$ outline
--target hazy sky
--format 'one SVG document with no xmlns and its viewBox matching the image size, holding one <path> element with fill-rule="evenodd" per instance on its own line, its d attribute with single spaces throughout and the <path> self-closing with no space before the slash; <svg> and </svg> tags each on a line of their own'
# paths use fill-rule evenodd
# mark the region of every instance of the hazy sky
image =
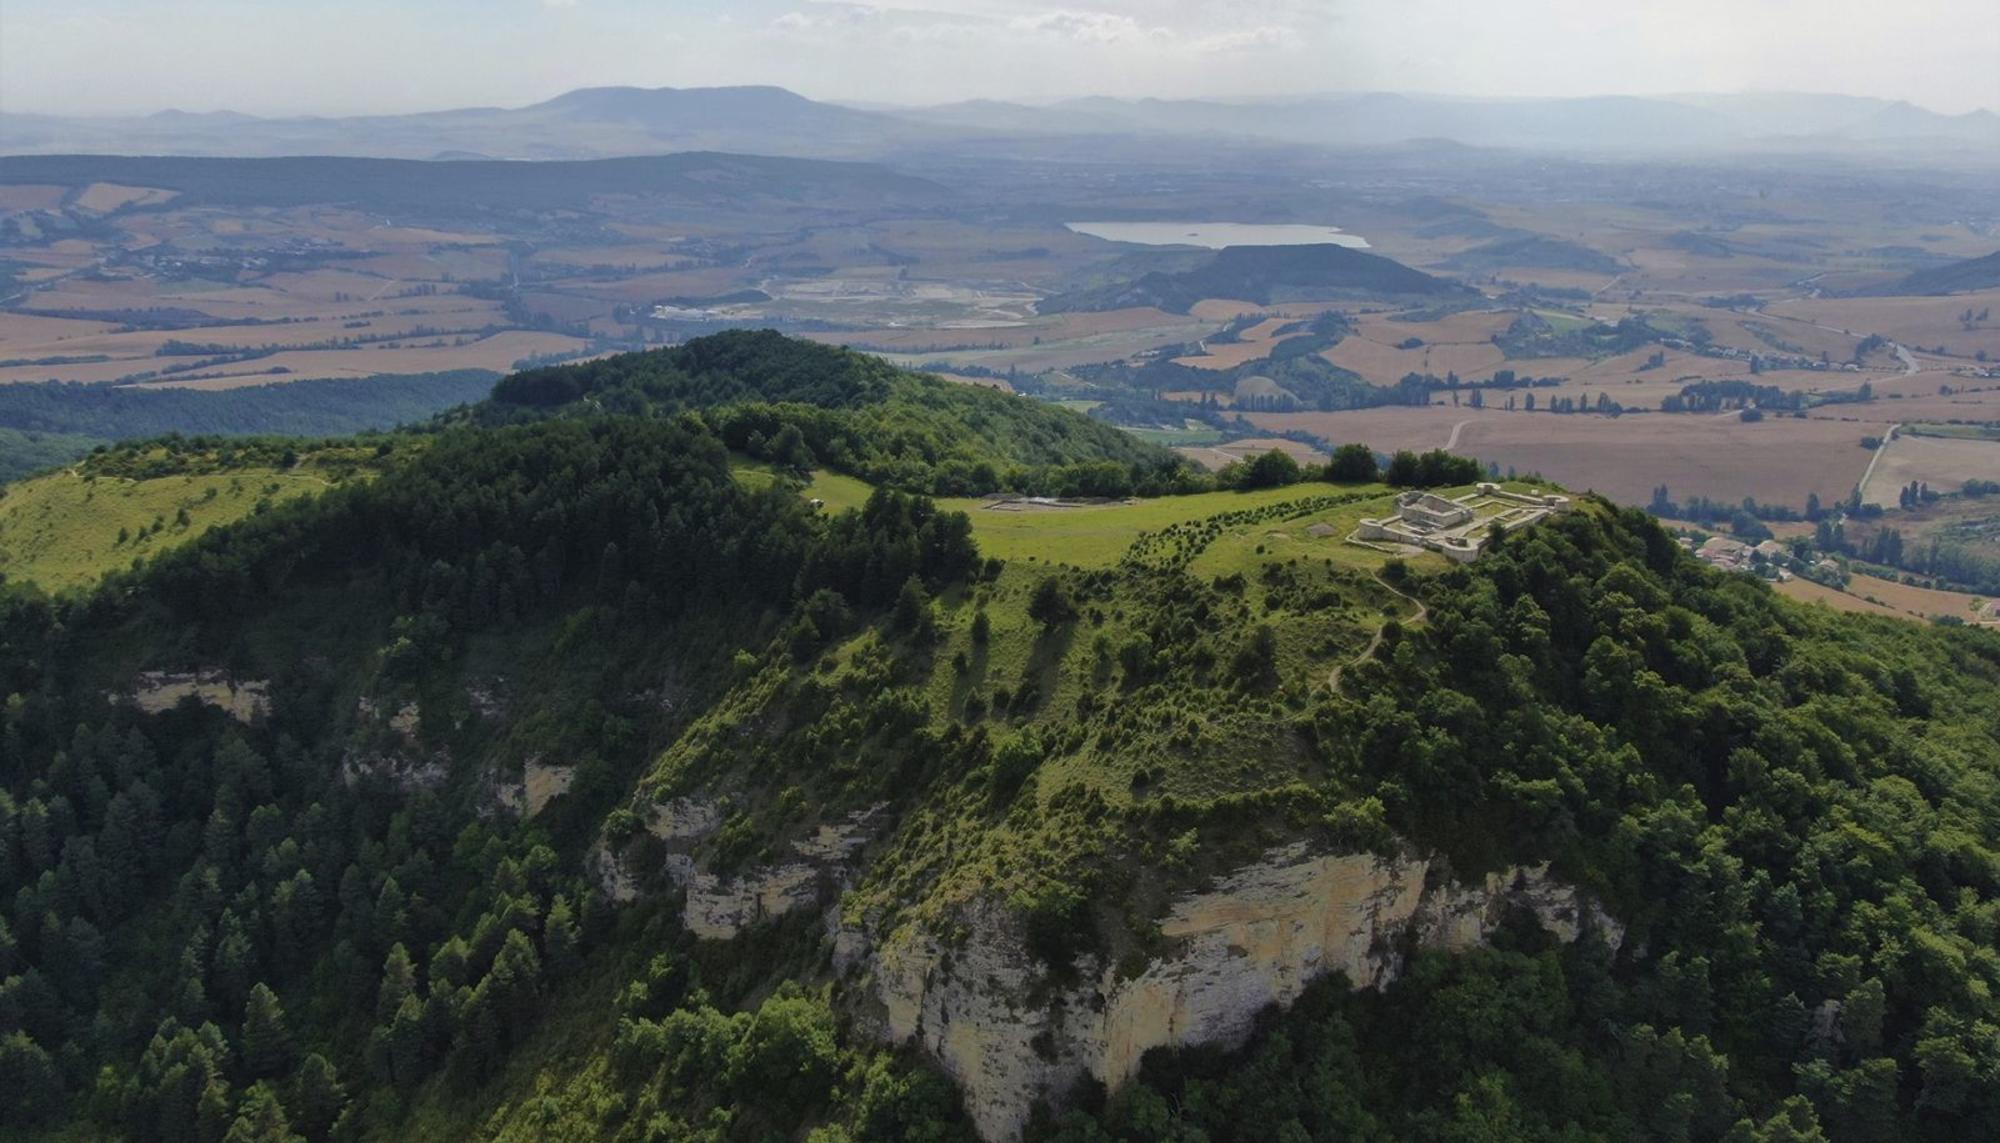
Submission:
<svg viewBox="0 0 2000 1143">
<path fill-rule="evenodd" d="M 1905 98 L 1945 112 L 2000 106 L 2000 14 L 1988 0 L 1124 0 L 115 0 L 0 0 L 0 111 L 76 113 L 232 109 L 261 113 L 354 113 L 529 103 L 577 86 L 776 83 L 818 98 L 926 103 L 972 97 L 1031 99 L 1083 94 L 1207 96 L 1386 90 L 1509 96 L 1801 89 Z"/>
</svg>

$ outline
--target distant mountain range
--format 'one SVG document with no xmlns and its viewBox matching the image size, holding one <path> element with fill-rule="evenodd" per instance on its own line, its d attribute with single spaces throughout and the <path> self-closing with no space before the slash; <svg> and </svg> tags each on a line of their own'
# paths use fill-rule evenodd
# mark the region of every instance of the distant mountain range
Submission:
<svg viewBox="0 0 2000 1143">
<path fill-rule="evenodd" d="M 474 108 L 389 116 L 261 118 L 230 112 L 199 114 L 171 111 L 141 118 L 119 119 L 0 114 L 0 153 L 132 153 L 253 157 L 298 155 L 326 155 L 407 158 L 583 159 L 690 151 L 729 151 L 817 158 L 869 157 L 949 138 L 952 132 L 915 121 L 812 100 L 777 87 L 661 88 L 584 88 L 523 108 Z"/>
<path fill-rule="evenodd" d="M 1880 151 L 1887 148 L 1954 152 L 1976 159 L 2000 153 L 2000 117 L 1986 110 L 1947 116 L 1908 103 L 1860 97 L 1783 94 L 1492 100 L 1375 93 L 1258 101 L 1081 98 L 1043 106 L 980 100 L 923 108 L 861 108 L 815 101 L 777 87 L 659 88 L 585 88 L 522 108 L 474 108 L 389 116 L 264 118 L 232 112 L 164 112 L 138 118 L 78 118 L 0 113 L 0 153 L 125 153 L 244 156 L 319 154 L 411 158 L 571 159 L 707 150 L 829 158 L 879 158 L 1004 140 L 1086 136 L 1227 137 L 1284 144 L 1343 147 L 1444 139 L 1478 146 L 1585 151 Z"/>
</svg>

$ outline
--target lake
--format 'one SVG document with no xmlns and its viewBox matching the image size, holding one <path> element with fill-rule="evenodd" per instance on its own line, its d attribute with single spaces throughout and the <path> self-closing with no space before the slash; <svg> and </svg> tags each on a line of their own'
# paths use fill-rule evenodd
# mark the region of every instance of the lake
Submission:
<svg viewBox="0 0 2000 1143">
<path fill-rule="evenodd" d="M 1173 245 L 1196 246 L 1218 249 L 1228 246 L 1260 246 L 1332 244 L 1353 248 L 1367 248 L 1370 244 L 1360 236 L 1347 233 L 1337 227 L 1295 224 L 1252 224 L 1221 222 L 1073 222 L 1065 224 L 1071 231 L 1112 241 L 1150 245 Z"/>
</svg>

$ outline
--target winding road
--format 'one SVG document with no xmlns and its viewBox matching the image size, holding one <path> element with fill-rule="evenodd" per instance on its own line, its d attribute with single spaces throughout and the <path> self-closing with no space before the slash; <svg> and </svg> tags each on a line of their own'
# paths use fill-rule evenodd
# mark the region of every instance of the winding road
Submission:
<svg viewBox="0 0 2000 1143">
<path fill-rule="evenodd" d="M 1332 668 L 1328 678 L 1328 688 L 1337 692 L 1344 670 L 1365 661 L 1373 656 L 1383 641 L 1387 622 L 1377 628 L 1367 646 L 1355 657 Z M 1409 626 L 1423 622 L 1428 616 L 1427 608 L 1422 602 L 1390 585 L 1377 572 L 1371 574 L 1374 580 L 1393 595 L 1416 606 L 1416 612 L 1408 621 Z"/>
<path fill-rule="evenodd" d="M 1455 449 L 1458 443 L 1461 432 L 1470 423 L 1470 420 L 1462 420 L 1453 425 L 1448 439 L 1443 446 L 1444 451 L 1451 451 Z"/>
</svg>

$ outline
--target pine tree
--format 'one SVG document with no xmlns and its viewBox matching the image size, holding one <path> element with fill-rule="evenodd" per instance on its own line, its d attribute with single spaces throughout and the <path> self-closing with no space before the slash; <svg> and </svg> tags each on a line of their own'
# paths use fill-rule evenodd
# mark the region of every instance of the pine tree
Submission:
<svg viewBox="0 0 2000 1143">
<path fill-rule="evenodd" d="M 340 1083 L 336 1069 L 326 1058 L 318 1053 L 311 1053 L 304 1058 L 292 1083 L 291 1109 L 298 1128 L 308 1139 L 316 1141 L 326 1139 L 348 1098 L 346 1088 Z"/>
<path fill-rule="evenodd" d="M 405 999 L 414 992 L 416 983 L 414 964 L 405 946 L 398 942 L 390 950 L 386 959 L 376 1005 L 376 1022 L 386 1025 L 392 1020 Z"/>
<path fill-rule="evenodd" d="M 543 947 L 549 971 L 560 976 L 566 976 L 575 970 L 580 960 L 579 947 L 579 933 L 573 910 L 567 896 L 559 894 L 553 898 L 544 924 Z"/>
<path fill-rule="evenodd" d="M 246 1091 L 239 1105 L 237 1116 L 223 1139 L 223 1143 L 305 1143 L 304 1138 L 292 1130 L 283 1106 L 276 1093 L 267 1083 L 257 1083 Z"/>
<path fill-rule="evenodd" d="M 245 1006 L 241 1037 L 242 1057 L 247 1071 L 255 1077 L 268 1078 L 283 1074 L 290 1069 L 294 1053 L 294 1048 L 281 1005 L 276 995 L 261 981 L 253 987 Z"/>
<path fill-rule="evenodd" d="M 244 1004 L 248 997 L 251 983 L 259 973 L 255 953 L 234 910 L 224 913 L 213 958 L 210 979 L 212 998 L 222 1006 L 222 1011 L 227 1012 Z"/>
</svg>

